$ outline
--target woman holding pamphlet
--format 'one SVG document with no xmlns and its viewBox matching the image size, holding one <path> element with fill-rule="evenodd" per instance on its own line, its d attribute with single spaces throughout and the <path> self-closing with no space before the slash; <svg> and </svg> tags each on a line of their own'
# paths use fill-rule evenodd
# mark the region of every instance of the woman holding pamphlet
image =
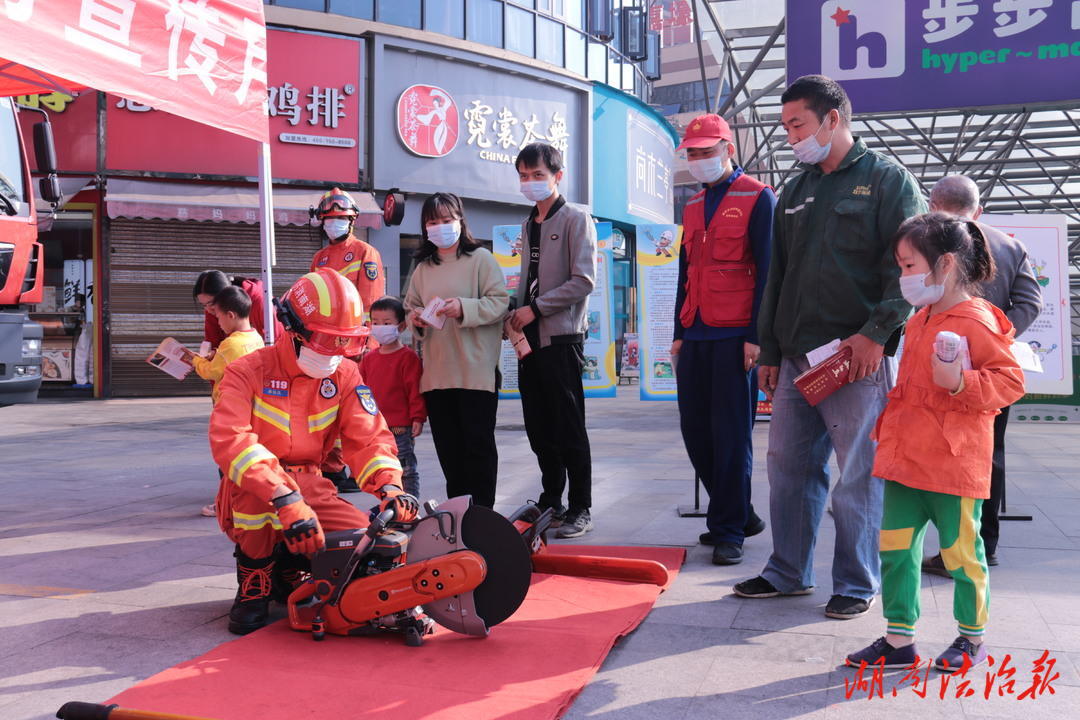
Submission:
<svg viewBox="0 0 1080 720">
<path fill-rule="evenodd" d="M 460 198 L 450 193 L 436 193 L 426 200 L 421 211 L 422 244 L 416 254 L 417 263 L 404 298 L 409 322 L 423 344 L 423 370 L 420 387 L 425 399 L 433 441 L 447 484 L 447 497 L 470 494 L 476 504 L 491 507 L 495 500 L 498 458 L 494 434 L 497 406 L 496 369 L 501 349 L 502 322 L 510 304 L 502 272 L 493 255 L 474 240 L 469 232 Z"/>
<path fill-rule="evenodd" d="M 216 348 L 228 335 L 222 328 L 213 310 L 213 298 L 225 288 L 231 286 L 239 287 L 251 299 L 250 319 L 251 325 L 258 334 L 265 337 L 264 326 L 264 288 L 262 282 L 257 279 L 227 275 L 220 270 L 207 270 L 199 274 L 193 288 L 193 297 L 204 313 L 204 343 L 210 343 L 206 351 Z M 274 337 L 278 338 L 285 332 L 279 320 L 274 319 L 275 327 Z"/>
</svg>

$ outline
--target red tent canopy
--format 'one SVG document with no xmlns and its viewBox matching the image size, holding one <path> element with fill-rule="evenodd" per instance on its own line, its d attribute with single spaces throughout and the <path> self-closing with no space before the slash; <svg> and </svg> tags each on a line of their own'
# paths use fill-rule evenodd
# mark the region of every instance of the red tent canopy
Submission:
<svg viewBox="0 0 1080 720">
<path fill-rule="evenodd" d="M 69 93 L 90 87 L 116 94 L 135 101 L 262 142 L 268 142 L 268 123 L 264 107 L 266 96 L 266 37 L 262 0 L 6 0 L 0 4 L 0 31 L 5 59 L 0 59 L 0 96 L 59 91 Z"/>
</svg>

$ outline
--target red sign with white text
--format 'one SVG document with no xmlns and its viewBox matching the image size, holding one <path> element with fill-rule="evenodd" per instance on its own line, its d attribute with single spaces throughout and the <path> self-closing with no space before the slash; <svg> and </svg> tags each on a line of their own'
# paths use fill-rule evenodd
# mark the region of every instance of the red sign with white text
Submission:
<svg viewBox="0 0 1080 720">
<path fill-rule="evenodd" d="M 0 33 L 3 58 L 85 86 L 105 90 L 256 140 L 266 141 L 267 127 L 263 105 L 266 89 L 266 37 L 262 0 L 6 0 L 0 4 Z"/>
<path fill-rule="evenodd" d="M 427 157 L 444 157 L 455 147 L 459 132 L 459 112 L 456 104 L 448 92 L 438 87 L 426 85 L 412 85 L 400 94 L 397 106 L 397 127 L 399 136 L 407 148 L 416 155 Z"/>
<path fill-rule="evenodd" d="M 362 41 L 283 31 L 267 32 L 268 50 L 271 168 L 273 178 L 300 180 L 331 180 L 356 183 L 359 165 L 362 110 L 360 81 Z M 107 169 L 248 176 L 257 176 L 257 144 L 167 113 L 111 95 L 107 99 Z"/>
<path fill-rule="evenodd" d="M 64 172 L 76 172 L 95 173 L 97 166 L 97 92 L 85 91 L 77 97 L 59 93 L 52 93 L 15 97 L 18 103 L 41 109 L 48 113 L 54 136 L 58 169 Z M 19 119 L 24 139 L 28 141 L 33 137 L 32 126 L 42 120 L 41 114 L 34 112 L 19 112 Z M 35 153 L 30 153 L 28 158 L 33 172 L 37 170 Z"/>
</svg>

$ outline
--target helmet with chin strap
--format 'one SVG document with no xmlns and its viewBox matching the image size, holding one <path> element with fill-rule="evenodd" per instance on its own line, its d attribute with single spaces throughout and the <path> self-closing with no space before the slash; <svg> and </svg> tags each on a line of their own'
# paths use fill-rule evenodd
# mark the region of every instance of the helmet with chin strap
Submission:
<svg viewBox="0 0 1080 720">
<path fill-rule="evenodd" d="M 355 286 L 337 271 L 327 268 L 319 268 L 302 276 L 281 298 L 274 301 L 278 316 L 287 331 L 298 337 L 302 344 L 323 355 L 354 355 L 361 350 L 370 331 L 365 325 L 363 304 Z"/>
</svg>

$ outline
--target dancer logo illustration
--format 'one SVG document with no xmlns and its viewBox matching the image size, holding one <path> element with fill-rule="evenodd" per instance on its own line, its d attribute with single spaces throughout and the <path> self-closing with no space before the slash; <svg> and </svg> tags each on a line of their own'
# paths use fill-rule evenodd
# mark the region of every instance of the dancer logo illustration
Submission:
<svg viewBox="0 0 1080 720">
<path fill-rule="evenodd" d="M 459 112 L 456 104 L 448 92 L 435 86 L 414 85 L 407 88 L 399 98 L 397 108 L 397 128 L 400 139 L 409 151 L 423 157 L 443 157 L 450 153 L 455 146 L 459 135 Z"/>
<path fill-rule="evenodd" d="M 823 3 L 821 10 L 821 73 L 838 81 L 898 77 L 904 74 L 905 67 L 905 12 L 906 0 L 858 0 L 832 1 Z"/>
</svg>

